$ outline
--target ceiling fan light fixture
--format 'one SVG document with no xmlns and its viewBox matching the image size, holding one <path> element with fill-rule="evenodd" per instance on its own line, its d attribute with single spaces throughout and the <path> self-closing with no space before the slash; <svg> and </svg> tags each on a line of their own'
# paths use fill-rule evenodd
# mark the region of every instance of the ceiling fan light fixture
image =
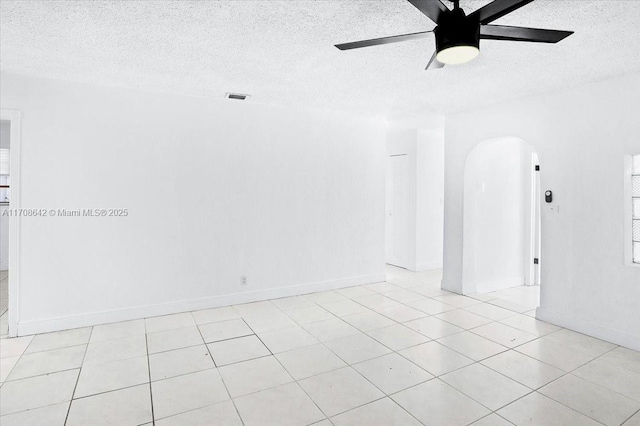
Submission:
<svg viewBox="0 0 640 426">
<path fill-rule="evenodd" d="M 457 46 L 452 46 L 439 51 L 436 56 L 437 60 L 442 63 L 448 65 L 453 65 L 462 64 L 470 61 L 477 57 L 480 52 L 478 47 L 471 45 L 461 45 Z"/>
<path fill-rule="evenodd" d="M 471 61 L 479 55 L 480 30 L 480 25 L 477 19 L 467 17 L 462 9 L 457 8 L 443 15 L 440 25 L 434 30 L 436 41 L 436 59 L 440 62 L 446 65 L 451 65 L 462 64 Z"/>
</svg>

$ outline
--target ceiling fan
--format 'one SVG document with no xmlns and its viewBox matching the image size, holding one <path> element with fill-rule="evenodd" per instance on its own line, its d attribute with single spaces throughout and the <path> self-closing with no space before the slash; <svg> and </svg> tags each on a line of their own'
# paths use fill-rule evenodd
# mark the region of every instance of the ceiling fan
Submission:
<svg viewBox="0 0 640 426">
<path fill-rule="evenodd" d="M 565 31 L 497 25 L 487 25 L 495 20 L 535 0 L 496 0 L 473 12 L 468 15 L 459 7 L 459 0 L 449 0 L 454 3 L 453 9 L 449 9 L 439 0 L 407 0 L 437 25 L 433 30 L 340 44 L 335 46 L 341 50 L 346 50 L 423 38 L 434 32 L 436 41 L 436 49 L 428 63 L 426 69 L 434 69 L 441 68 L 448 64 L 459 64 L 467 62 L 478 56 L 480 39 L 533 42 L 556 43 L 571 35 L 573 31 Z"/>
</svg>

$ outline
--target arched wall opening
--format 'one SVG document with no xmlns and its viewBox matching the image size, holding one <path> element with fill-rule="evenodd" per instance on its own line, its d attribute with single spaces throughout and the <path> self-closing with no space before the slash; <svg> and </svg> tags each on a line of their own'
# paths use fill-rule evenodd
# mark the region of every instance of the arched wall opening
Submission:
<svg viewBox="0 0 640 426">
<path fill-rule="evenodd" d="M 507 137 L 480 142 L 469 154 L 465 164 L 463 222 L 463 294 L 492 292 L 519 286 L 539 284 L 540 252 L 540 193 L 539 174 L 535 166 L 540 164 L 534 148 L 519 138 Z"/>
</svg>

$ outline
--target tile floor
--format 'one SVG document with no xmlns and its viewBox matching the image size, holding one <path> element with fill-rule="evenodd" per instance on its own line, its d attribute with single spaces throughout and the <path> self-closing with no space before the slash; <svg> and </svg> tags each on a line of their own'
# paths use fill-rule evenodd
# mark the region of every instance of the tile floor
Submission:
<svg viewBox="0 0 640 426">
<path fill-rule="evenodd" d="M 0 425 L 22 425 L 320 425 L 520 425 L 640 425 L 640 353 L 535 320 L 534 314 L 538 299 L 537 287 L 521 287 L 468 298 L 439 290 L 440 271 L 414 273 L 389 266 L 387 282 L 282 299 L 111 324 L 47 334 L 0 340 Z M 6 279 L 1 282 L 6 296 Z"/>
</svg>

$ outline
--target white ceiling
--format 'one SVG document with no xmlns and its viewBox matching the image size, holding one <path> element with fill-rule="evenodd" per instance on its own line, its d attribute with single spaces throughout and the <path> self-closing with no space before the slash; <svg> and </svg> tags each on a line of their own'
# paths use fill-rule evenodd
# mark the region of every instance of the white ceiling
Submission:
<svg viewBox="0 0 640 426">
<path fill-rule="evenodd" d="M 0 18 L 0 66 L 2 71 L 110 85 L 222 98 L 224 92 L 231 91 L 253 94 L 251 102 L 336 109 L 362 114 L 395 116 L 425 112 L 449 113 L 536 93 L 640 71 L 640 0 L 538 0 L 495 22 L 499 24 L 570 30 L 577 32 L 557 45 L 495 41 L 482 41 L 480 58 L 468 64 L 430 71 L 423 70 L 434 49 L 434 38 L 339 52 L 332 44 L 433 29 L 434 24 L 405 0 L 227 1 L 1 1 Z M 489 0 L 460 0 L 467 13 L 487 4 Z"/>
</svg>

